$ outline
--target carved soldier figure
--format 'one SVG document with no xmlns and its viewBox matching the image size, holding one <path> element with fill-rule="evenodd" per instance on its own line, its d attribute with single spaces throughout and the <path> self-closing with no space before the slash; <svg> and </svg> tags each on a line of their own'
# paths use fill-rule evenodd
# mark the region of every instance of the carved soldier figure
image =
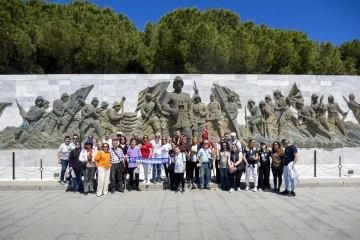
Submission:
<svg viewBox="0 0 360 240">
<path fill-rule="evenodd" d="M 255 102 L 251 99 L 249 99 L 248 102 L 248 108 L 250 112 L 251 116 L 249 116 L 247 117 L 249 126 L 249 129 L 252 135 L 253 134 L 255 133 L 255 127 L 256 127 L 260 134 L 263 135 L 262 128 L 261 129 L 262 123 L 262 115 L 259 107 L 255 105 Z"/>
<path fill-rule="evenodd" d="M 275 105 L 274 110 L 280 112 L 280 115 L 278 119 L 278 137 L 283 136 L 283 126 L 287 120 L 289 120 L 294 124 L 297 129 L 299 128 L 299 125 L 297 120 L 293 113 L 292 113 L 288 104 L 286 102 L 290 100 L 284 99 L 284 96 L 282 95 L 280 90 L 275 90 L 274 93 L 273 93 L 276 100 L 275 101 Z"/>
<path fill-rule="evenodd" d="M 41 126 L 41 122 L 43 115 L 45 111 L 43 107 L 43 103 L 44 101 L 43 97 L 39 96 L 38 96 L 35 101 L 35 106 L 31 106 L 28 112 L 23 116 L 24 122 L 16 131 L 15 134 L 15 140 L 19 139 L 23 131 L 27 130 L 30 126 L 36 129 L 40 130 Z"/>
<path fill-rule="evenodd" d="M 101 126 L 99 120 L 99 115 L 96 110 L 97 107 L 99 102 L 98 98 L 94 97 L 91 102 L 91 104 L 86 104 L 84 108 L 81 110 L 81 114 L 83 118 L 83 119 L 80 123 L 80 135 L 83 136 L 90 127 L 94 127 L 97 135 L 100 139 L 102 136 L 102 131 Z"/>
<path fill-rule="evenodd" d="M 161 127 L 160 124 L 160 120 L 157 113 L 161 112 L 161 106 L 158 99 L 154 101 L 153 101 L 151 93 L 147 93 L 145 98 L 147 102 L 143 104 L 141 108 L 141 115 L 144 121 L 143 127 L 146 129 L 148 124 L 152 129 L 154 134 L 158 132 L 160 132 Z"/>
<path fill-rule="evenodd" d="M 312 94 L 311 98 L 312 102 L 312 104 L 310 105 L 316 114 L 316 117 L 325 129 L 328 131 L 330 130 L 327 117 L 326 116 L 327 107 L 326 106 L 321 100 L 318 104 L 318 95 L 316 94 Z"/>
<path fill-rule="evenodd" d="M 112 108 L 108 109 L 107 112 L 109 120 L 109 123 L 114 127 L 112 131 L 117 132 L 121 127 L 121 122 L 124 118 L 123 114 L 122 113 L 118 113 L 119 111 L 123 106 L 126 99 L 127 98 L 123 97 L 120 103 L 117 101 L 113 102 L 113 104 Z"/>
<path fill-rule="evenodd" d="M 338 103 L 334 102 L 334 97 L 331 95 L 329 95 L 328 98 L 327 111 L 328 109 L 328 122 L 331 124 L 336 126 L 340 131 L 347 139 L 348 140 L 350 140 L 344 128 L 342 121 L 339 116 L 339 112 L 342 116 L 346 116 L 346 113 L 339 107 Z"/>
<path fill-rule="evenodd" d="M 200 98 L 199 94 L 195 94 L 193 98 L 194 99 L 194 103 L 192 105 L 193 114 L 192 125 L 192 133 L 193 137 L 197 137 L 199 139 L 201 138 L 203 131 L 205 127 L 205 123 L 206 117 L 208 113 L 207 109 L 205 104 L 201 102 L 201 98 Z"/>
<path fill-rule="evenodd" d="M 211 93 L 210 96 L 210 102 L 207 106 L 208 115 L 207 116 L 206 120 L 209 124 L 210 129 L 217 131 L 218 127 L 218 122 L 220 118 L 221 114 L 221 106 L 219 102 L 217 101 L 214 93 Z"/>
<path fill-rule="evenodd" d="M 42 108 L 43 106 L 44 111 L 43 115 L 40 121 L 39 122 L 39 130 L 42 132 L 46 131 L 46 129 L 48 125 L 48 119 L 50 115 L 50 112 L 45 111 L 49 108 L 49 104 L 50 104 L 48 100 L 44 100 L 43 104 Z"/>
<path fill-rule="evenodd" d="M 173 84 L 174 92 L 166 94 L 163 105 L 164 110 L 169 113 L 169 126 L 171 126 L 171 130 L 170 132 L 171 136 L 174 136 L 176 130 L 180 130 L 187 138 L 187 142 L 190 146 L 191 136 L 191 123 L 190 121 L 192 112 L 191 99 L 189 94 L 182 92 L 182 90 L 184 83 L 181 77 L 177 76 L 174 80 Z"/>
<path fill-rule="evenodd" d="M 68 101 L 65 105 L 65 112 L 63 117 L 62 118 L 62 124 L 61 131 L 64 132 L 68 129 L 65 128 L 69 127 L 69 126 L 74 120 L 81 121 L 81 116 L 76 114 L 78 114 L 80 112 L 81 108 L 85 106 L 85 103 L 83 97 L 80 95 L 78 95 L 75 100 L 72 100 Z"/>
<path fill-rule="evenodd" d="M 237 129 L 230 129 L 229 122 L 230 121 L 232 120 L 235 124 L 237 124 L 238 106 L 236 102 L 236 97 L 234 93 L 230 92 L 228 96 L 228 102 L 227 100 L 224 104 L 225 115 L 224 117 L 220 122 L 219 120 L 220 132 L 220 136 L 223 136 L 225 132 L 231 131 L 232 132 L 237 132 Z M 235 128 L 237 127 L 236 125 Z"/>
<path fill-rule="evenodd" d="M 265 101 L 268 106 L 268 109 L 273 112 L 275 112 L 275 106 L 270 95 L 266 95 L 265 97 Z"/>
<path fill-rule="evenodd" d="M 161 136 L 168 136 L 169 134 L 168 118 L 169 116 L 168 112 L 167 112 L 163 110 L 160 113 L 160 122 L 161 132 Z M 163 109 L 163 106 L 160 108 Z"/>
<path fill-rule="evenodd" d="M 301 127 L 299 130 L 307 136 L 307 137 L 312 138 L 312 136 L 307 129 L 310 126 L 315 129 L 317 133 L 321 134 L 329 138 L 330 141 L 334 140 L 333 139 L 329 131 L 326 130 L 316 118 L 316 114 L 312 107 L 308 106 L 305 106 L 303 100 L 301 99 L 297 99 L 299 100 L 296 100 L 295 106 L 298 111 L 298 119 L 303 121 L 303 125 L 301 125 L 306 127 Z"/>
<path fill-rule="evenodd" d="M 265 125 L 266 130 L 267 138 L 271 139 L 275 128 L 277 119 L 275 114 L 274 111 L 271 110 L 271 106 L 265 103 L 267 102 L 264 101 L 260 101 L 259 105 L 263 118 Z"/>
<path fill-rule="evenodd" d="M 65 112 L 65 103 L 67 103 L 69 99 L 69 95 L 67 93 L 63 93 L 61 96 L 61 99 L 55 100 L 53 103 L 53 109 L 51 113 L 50 114 L 50 124 L 49 133 L 52 134 L 56 126 L 60 127 L 62 120 L 62 118 Z"/>
<path fill-rule="evenodd" d="M 100 124 L 103 129 L 103 130 L 111 132 L 113 134 L 117 132 L 116 128 L 112 125 L 111 125 L 109 121 L 109 117 L 106 111 L 107 111 L 108 107 L 108 103 L 105 101 L 104 100 L 101 104 L 101 107 L 97 109 L 97 113 L 99 114 L 99 118 Z"/>
<path fill-rule="evenodd" d="M 349 101 L 347 102 L 348 106 L 353 112 L 354 117 L 355 117 L 359 124 L 360 122 L 360 104 L 355 101 L 355 97 L 353 93 L 352 92 L 349 96 Z"/>
</svg>

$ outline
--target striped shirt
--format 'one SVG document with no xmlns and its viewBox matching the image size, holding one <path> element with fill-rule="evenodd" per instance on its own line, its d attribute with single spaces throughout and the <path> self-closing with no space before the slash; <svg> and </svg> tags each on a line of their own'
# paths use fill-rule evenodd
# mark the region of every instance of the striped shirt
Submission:
<svg viewBox="0 0 360 240">
<path fill-rule="evenodd" d="M 110 149 L 111 157 L 111 163 L 113 164 L 117 164 L 123 161 L 124 156 L 123 152 L 121 148 L 117 148 L 115 151 L 114 148 L 112 148 Z"/>
</svg>

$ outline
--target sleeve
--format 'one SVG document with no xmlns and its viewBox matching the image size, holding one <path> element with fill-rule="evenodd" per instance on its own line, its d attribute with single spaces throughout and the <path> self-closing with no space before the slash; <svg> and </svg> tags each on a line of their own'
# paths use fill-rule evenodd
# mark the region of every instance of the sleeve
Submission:
<svg viewBox="0 0 360 240">
<path fill-rule="evenodd" d="M 73 157 L 74 153 L 74 150 L 72 150 L 69 155 L 69 168 L 73 166 L 73 159 L 74 155 Z"/>
<path fill-rule="evenodd" d="M 101 151 L 98 151 L 95 157 L 95 161 L 99 162 L 101 158 Z"/>
<path fill-rule="evenodd" d="M 298 151 L 297 147 L 293 145 L 293 152 L 294 154 L 298 153 Z"/>
<path fill-rule="evenodd" d="M 79 161 L 84 162 L 86 159 L 86 155 L 85 157 L 86 153 L 85 155 L 86 152 L 83 150 L 81 150 L 81 152 L 79 156 Z"/>
<path fill-rule="evenodd" d="M 202 153 L 202 148 L 198 151 L 197 156 L 197 157 L 201 157 Z"/>
<path fill-rule="evenodd" d="M 63 148 L 63 144 L 62 144 L 59 146 L 58 153 L 61 153 L 61 151 Z"/>
</svg>

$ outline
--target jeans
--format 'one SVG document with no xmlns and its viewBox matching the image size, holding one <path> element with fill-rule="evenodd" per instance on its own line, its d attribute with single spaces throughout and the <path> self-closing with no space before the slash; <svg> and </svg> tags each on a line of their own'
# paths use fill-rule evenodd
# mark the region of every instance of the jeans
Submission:
<svg viewBox="0 0 360 240">
<path fill-rule="evenodd" d="M 162 179 L 161 178 L 161 165 L 163 164 L 153 164 L 152 167 L 152 179 L 153 181 L 158 180 Z"/>
<path fill-rule="evenodd" d="M 79 189 L 81 182 L 81 171 L 78 171 L 73 169 L 74 173 L 75 178 L 74 176 L 73 181 L 73 186 L 74 190 L 79 190 Z"/>
<path fill-rule="evenodd" d="M 149 178 L 148 178 L 150 174 L 150 166 L 152 165 L 148 164 L 141 164 L 143 165 L 144 173 L 144 180 L 149 180 Z"/>
<path fill-rule="evenodd" d="M 115 191 L 116 182 L 117 184 L 118 182 L 119 190 L 122 190 L 123 186 L 122 177 L 122 173 L 124 165 L 119 163 L 117 164 L 112 164 L 110 172 L 110 187 L 111 191 Z"/>
<path fill-rule="evenodd" d="M 98 167 L 98 181 L 97 192 L 97 196 L 102 196 L 100 195 L 105 194 L 105 196 L 108 192 L 109 183 L 110 177 L 110 168 L 108 168 Z"/>
<path fill-rule="evenodd" d="M 286 166 L 284 166 L 283 171 L 283 175 L 285 183 L 285 188 L 286 190 L 295 192 L 295 184 L 293 170 L 292 171 L 293 163 L 291 162 Z M 291 184 L 291 190 L 290 188 L 289 184 Z"/>
<path fill-rule="evenodd" d="M 83 170 L 84 182 L 84 193 L 90 192 L 94 192 L 94 178 L 96 170 L 97 170 L 96 167 L 87 167 L 86 170 Z"/>
<path fill-rule="evenodd" d="M 207 163 L 202 163 L 202 165 L 200 167 L 200 188 L 209 187 L 210 182 L 210 178 L 211 170 L 208 163 L 206 162 Z"/>
<path fill-rule="evenodd" d="M 185 186 L 184 173 L 175 173 L 175 189 L 179 189 L 180 183 L 182 184 L 182 187 L 184 190 Z"/>
<path fill-rule="evenodd" d="M 225 188 L 225 189 L 229 187 L 229 180 L 228 169 L 226 168 L 220 168 L 221 184 L 221 188 Z"/>
<path fill-rule="evenodd" d="M 248 168 L 246 165 L 245 169 L 246 167 L 246 187 L 249 187 L 250 173 L 253 177 L 254 181 L 254 188 L 257 188 L 258 184 L 258 172 L 257 174 L 258 169 L 258 165 L 256 164 L 250 164 L 250 165 Z"/>
<path fill-rule="evenodd" d="M 67 160 L 61 160 L 61 172 L 60 181 L 64 181 L 64 179 L 67 166 L 68 168 L 69 161 Z"/>
</svg>

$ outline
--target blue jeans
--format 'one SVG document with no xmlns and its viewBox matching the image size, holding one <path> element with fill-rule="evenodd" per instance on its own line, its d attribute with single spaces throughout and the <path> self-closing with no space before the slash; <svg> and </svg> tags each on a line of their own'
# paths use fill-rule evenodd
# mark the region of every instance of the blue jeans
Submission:
<svg viewBox="0 0 360 240">
<path fill-rule="evenodd" d="M 211 175 L 210 169 L 208 163 L 202 163 L 202 165 L 200 167 L 200 188 L 209 187 L 210 179 L 210 173 Z"/>
<path fill-rule="evenodd" d="M 77 171 L 73 169 L 75 177 L 73 180 L 73 187 L 75 190 L 79 190 L 79 189 L 81 182 L 81 173 L 82 173 L 81 171 Z"/>
<path fill-rule="evenodd" d="M 288 165 L 289 166 L 284 166 L 283 171 L 284 172 L 283 175 L 285 183 L 285 188 L 286 190 L 295 192 L 295 184 L 294 177 L 292 172 L 292 168 L 293 164 L 291 161 Z M 291 188 L 290 190 L 289 182 L 291 184 Z"/>
<path fill-rule="evenodd" d="M 221 184 L 221 188 L 228 188 L 229 186 L 229 180 L 228 169 L 226 168 L 220 168 Z"/>
<path fill-rule="evenodd" d="M 152 175 L 152 177 L 153 181 L 158 180 L 162 179 L 161 178 L 161 165 L 163 164 L 153 164 Z"/>
<path fill-rule="evenodd" d="M 68 166 L 69 162 L 68 160 L 61 160 L 61 170 L 60 181 L 64 181 L 64 178 L 67 166 Z"/>
</svg>

